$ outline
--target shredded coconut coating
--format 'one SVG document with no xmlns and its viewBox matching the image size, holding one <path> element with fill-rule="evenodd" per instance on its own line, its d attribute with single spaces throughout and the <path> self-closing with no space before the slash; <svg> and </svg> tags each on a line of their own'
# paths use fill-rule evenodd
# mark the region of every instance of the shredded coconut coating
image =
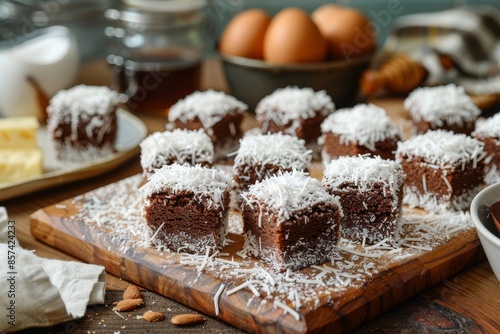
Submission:
<svg viewBox="0 0 500 334">
<path fill-rule="evenodd" d="M 400 140 L 400 133 L 386 114 L 385 110 L 373 104 L 359 104 L 351 108 L 347 108 L 341 109 L 327 117 L 321 125 L 322 134 L 329 133 L 333 133 L 339 135 L 340 141 L 343 145 L 357 144 L 366 147 L 374 152 L 376 143 L 388 139 Z"/>
<path fill-rule="evenodd" d="M 144 197 L 148 197 L 156 193 L 161 193 L 169 190 L 175 194 L 184 191 L 189 191 L 193 193 L 196 200 L 208 201 L 207 207 L 219 208 L 224 207 L 224 193 L 229 190 L 231 185 L 231 180 L 225 172 L 212 168 L 201 167 L 200 165 L 193 166 L 175 164 L 164 166 L 154 172 L 145 185 L 139 189 L 139 190 Z"/>
<path fill-rule="evenodd" d="M 251 186 L 248 191 L 243 193 L 242 196 L 245 202 L 250 205 L 260 205 L 259 202 L 263 202 L 278 213 L 278 221 L 282 221 L 290 219 L 296 211 L 300 211 L 320 203 L 330 203 L 338 206 L 340 211 L 340 204 L 337 198 L 331 195 L 323 188 L 321 183 L 302 171 L 294 170 L 291 172 L 279 173 Z"/>
<path fill-rule="evenodd" d="M 305 145 L 305 141 L 294 136 L 278 133 L 272 134 L 247 136 L 240 140 L 240 145 L 235 158 L 234 166 L 243 165 L 248 165 L 253 166 L 257 163 L 264 166 L 269 164 L 285 168 L 290 168 L 294 167 L 299 170 L 304 170 L 310 167 L 312 156 L 312 151 L 307 149 Z"/>
<path fill-rule="evenodd" d="M 183 129 L 176 129 L 172 131 L 156 132 L 150 135 L 140 143 L 141 151 L 140 163 L 144 170 L 151 171 L 164 165 L 169 161 L 169 158 L 174 158 L 180 164 L 186 162 L 192 165 L 205 162 L 212 165 L 214 158 L 214 148 L 210 138 L 202 129 L 194 131 Z"/>
<path fill-rule="evenodd" d="M 198 117 L 205 129 L 210 128 L 215 124 L 225 117 L 228 113 L 233 112 L 242 113 L 247 110 L 248 106 L 235 98 L 222 92 L 209 89 L 209 90 L 201 92 L 197 91 L 180 100 L 169 109 L 168 120 L 172 122 L 179 120 L 184 123 L 191 121 Z"/>
<path fill-rule="evenodd" d="M 481 119 L 477 120 L 474 132 L 473 131 L 472 135 L 478 138 L 483 139 L 489 137 L 498 139 L 497 145 L 500 145 L 500 112 L 491 117 L 487 119 Z"/>
<path fill-rule="evenodd" d="M 79 85 L 69 89 L 60 91 L 51 98 L 47 111 L 52 121 L 56 122 L 63 116 L 69 114 L 76 116 L 83 114 L 91 116 L 99 114 L 104 115 L 108 114 L 113 111 L 117 103 L 120 102 L 119 94 L 104 86 L 93 86 Z"/>
<path fill-rule="evenodd" d="M 432 193 L 428 192 L 421 194 L 415 187 L 409 186 L 404 186 L 404 192 L 403 203 L 407 205 L 411 208 L 417 207 L 437 214 L 441 214 L 455 210 L 456 211 L 468 210 L 474 197 L 484 188 L 482 184 L 469 190 L 458 196 L 453 196 L 449 194 L 443 197 L 439 197 Z"/>
<path fill-rule="evenodd" d="M 414 156 L 420 156 L 425 158 L 427 162 L 437 166 L 440 168 L 451 167 L 456 164 L 461 164 L 464 166 L 471 161 L 475 167 L 477 162 L 484 158 L 486 154 L 484 150 L 484 143 L 464 134 L 457 134 L 450 131 L 442 130 L 434 130 L 413 137 L 403 142 L 398 142 L 396 160 L 400 162 L 403 159 L 411 160 Z"/>
<path fill-rule="evenodd" d="M 341 157 L 327 164 L 324 171 L 323 184 L 328 184 L 330 187 L 335 188 L 343 184 L 348 183 L 357 185 L 359 190 L 363 192 L 370 190 L 374 184 L 381 183 L 388 186 L 393 197 L 397 197 L 397 194 L 401 187 L 404 181 L 404 176 L 402 167 L 400 163 L 390 160 L 383 159 L 378 156 L 374 157 L 368 157 L 359 156 L 355 157 Z"/>
<path fill-rule="evenodd" d="M 457 125 L 461 126 L 465 123 L 475 122 L 481 111 L 473 102 L 469 96 L 465 93 L 465 89 L 461 86 L 457 86 L 453 84 L 444 86 L 432 87 L 422 87 L 415 90 L 405 99 L 404 106 L 410 113 L 412 117 L 415 121 L 425 121 L 439 127 L 443 126 L 445 122 L 449 125 Z"/>
<path fill-rule="evenodd" d="M 306 119 L 321 115 L 325 117 L 335 110 L 335 106 L 330 96 L 323 90 L 316 92 L 310 88 L 299 88 L 295 86 L 289 86 L 287 87 L 278 89 L 271 94 L 263 98 L 258 104 L 255 109 L 256 117 L 259 122 L 268 122 L 272 120 L 279 126 L 284 126 L 291 122 L 299 124 L 301 119 Z M 297 126 L 292 125 L 291 127 L 296 129 Z"/>
<path fill-rule="evenodd" d="M 93 86 L 79 85 L 67 90 L 62 90 L 52 97 L 47 108 L 48 116 L 47 129 L 57 140 L 53 142 L 54 146 L 58 153 L 58 159 L 71 164 L 76 161 L 91 160 L 109 155 L 114 152 L 114 139 L 108 143 L 102 141 L 104 137 L 113 133 L 116 107 L 121 100 L 119 94 L 104 86 Z M 69 136 L 64 135 L 60 127 L 69 125 L 71 132 Z M 97 144 L 90 142 L 79 146 L 74 146 L 76 142 L 82 139 L 84 143 L 90 138 Z M 79 129 L 84 123 L 83 134 L 79 134 Z"/>
</svg>

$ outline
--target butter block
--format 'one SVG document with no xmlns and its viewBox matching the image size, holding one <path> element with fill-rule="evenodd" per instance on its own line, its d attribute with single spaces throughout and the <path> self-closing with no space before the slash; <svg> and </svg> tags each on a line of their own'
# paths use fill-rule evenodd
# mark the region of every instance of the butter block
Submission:
<svg viewBox="0 0 500 334">
<path fill-rule="evenodd" d="M 18 117 L 0 118 L 0 148 L 37 148 L 37 132 L 39 125 L 37 118 L 33 116 L 28 116 L 24 117 Z"/>
<path fill-rule="evenodd" d="M 0 149 L 0 184 L 13 182 L 25 179 L 42 174 L 43 166 L 43 158 L 42 151 L 38 148 L 17 148 L 13 149 Z"/>
</svg>

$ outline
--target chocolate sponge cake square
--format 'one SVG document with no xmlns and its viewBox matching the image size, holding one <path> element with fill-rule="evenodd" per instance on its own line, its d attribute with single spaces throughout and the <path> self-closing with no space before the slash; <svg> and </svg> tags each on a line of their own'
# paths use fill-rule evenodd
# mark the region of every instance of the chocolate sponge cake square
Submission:
<svg viewBox="0 0 500 334">
<path fill-rule="evenodd" d="M 228 154 L 238 150 L 239 140 L 243 134 L 241 127 L 245 111 L 247 110 L 247 105 L 233 97 L 222 92 L 211 90 L 201 92 L 197 91 L 180 100 L 171 107 L 168 114 L 169 124 L 167 124 L 167 129 L 172 126 L 177 129 L 184 129 L 193 130 L 204 129 L 212 141 L 216 160 L 222 160 L 226 159 Z"/>
<path fill-rule="evenodd" d="M 241 206 L 241 192 L 248 190 L 249 186 L 270 176 L 275 175 L 280 171 L 291 171 L 294 169 L 308 171 L 312 157 L 312 151 L 307 149 L 305 145 L 305 141 L 294 136 L 278 133 L 272 134 L 247 136 L 242 139 L 234 161 L 233 170 L 235 185 L 234 184 L 235 203 L 238 210 Z"/>
<path fill-rule="evenodd" d="M 262 134 L 283 132 L 281 133 L 292 135 L 304 140 L 306 142 L 306 146 L 319 156 L 320 148 L 317 143 L 318 138 L 321 134 L 320 126 L 323 120 L 331 113 L 335 110 L 335 106 L 330 96 L 323 90 L 315 92 L 312 88 L 301 88 L 294 86 L 287 87 L 278 89 L 271 94 L 263 98 L 257 105 L 255 110 L 258 123 Z"/>
<path fill-rule="evenodd" d="M 80 163 L 107 156 L 114 153 L 118 126 L 116 110 L 119 102 L 119 95 L 105 86 L 93 86 L 79 85 L 67 90 L 61 90 L 52 98 L 47 108 L 48 118 L 47 128 L 58 160 L 65 163 Z"/>
<path fill-rule="evenodd" d="M 483 188 L 484 174 L 484 165 L 483 161 L 486 155 L 483 143 L 465 134 L 458 134 L 443 130 L 435 130 L 418 135 L 398 144 L 397 161 L 401 163 L 406 177 L 404 185 L 404 192 L 403 203 L 413 207 L 417 207 L 437 213 L 464 210 L 468 208 L 474 196 Z"/>
<path fill-rule="evenodd" d="M 441 129 L 470 135 L 474 128 L 475 122 L 481 112 L 479 108 L 475 105 L 470 96 L 466 94 L 464 87 L 450 84 L 445 86 L 427 87 L 420 87 L 411 92 L 404 102 L 404 106 L 411 116 L 417 133 L 424 133 L 427 131 Z"/>
<path fill-rule="evenodd" d="M 150 176 L 155 170 L 165 165 L 170 165 L 176 163 L 181 165 L 186 163 L 192 165 L 199 164 L 203 166 L 211 167 L 214 159 L 214 149 L 211 140 L 206 133 L 202 129 L 194 131 L 183 129 L 176 129 L 172 131 L 157 132 L 153 133 L 147 137 L 140 143 L 141 153 L 140 161 L 144 176 Z"/>
<path fill-rule="evenodd" d="M 181 250 L 193 253 L 205 254 L 208 248 L 210 253 L 215 252 L 224 242 L 225 228 L 227 224 L 230 196 L 230 180 L 224 172 L 209 168 L 196 166 L 174 164 L 165 166 L 155 171 L 148 181 L 140 190 L 144 198 L 144 216 L 153 236 L 151 241 L 157 245 L 163 245 L 176 252 Z"/>
<path fill-rule="evenodd" d="M 342 237 L 356 241 L 361 241 L 373 244 L 386 239 L 394 239 L 401 214 L 402 204 L 402 195 L 404 176 L 401 165 L 392 160 L 385 160 L 378 157 L 359 157 L 342 157 L 332 161 L 326 166 L 322 183 L 326 190 L 331 194 L 337 196 L 341 204 L 344 215 L 341 219 L 341 227 Z"/>
<path fill-rule="evenodd" d="M 320 264 L 329 261 L 337 247 L 340 236 L 340 217 L 342 213 L 338 200 L 324 190 L 320 182 L 299 171 L 291 171 L 272 176 L 250 187 L 248 192 L 243 193 L 243 220 L 247 246 L 253 248 L 253 254 L 271 266 L 275 271 L 298 270 L 313 265 Z"/>
<path fill-rule="evenodd" d="M 343 108 L 332 114 L 321 124 L 322 137 L 319 139 L 322 146 L 321 154 L 323 162 L 328 163 L 332 160 L 342 156 L 353 156 L 364 155 L 379 156 L 385 159 L 394 159 L 394 155 L 397 147 L 397 143 L 400 139 L 400 134 L 386 114 L 385 110 L 372 104 L 359 104 L 351 108 Z"/>
<path fill-rule="evenodd" d="M 493 184 L 500 181 L 500 112 L 490 118 L 477 120 L 473 136 L 484 143 L 484 149 L 487 154 L 484 160 L 485 166 L 485 180 L 487 184 Z"/>
</svg>

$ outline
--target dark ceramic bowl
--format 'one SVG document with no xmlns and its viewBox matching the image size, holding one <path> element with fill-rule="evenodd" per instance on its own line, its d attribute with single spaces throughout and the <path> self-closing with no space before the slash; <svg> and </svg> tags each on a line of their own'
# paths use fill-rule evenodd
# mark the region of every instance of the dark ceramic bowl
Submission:
<svg viewBox="0 0 500 334">
<path fill-rule="evenodd" d="M 300 64 L 289 64 L 283 65 L 273 64 L 259 60 L 219 54 L 231 95 L 248 104 L 251 113 L 262 98 L 270 94 L 278 88 L 283 88 L 287 86 L 310 87 L 315 91 L 324 90 L 330 95 L 337 108 L 345 107 L 352 105 L 358 92 L 359 80 L 364 70 L 368 68 L 375 52 L 362 56 L 327 62 Z"/>
</svg>

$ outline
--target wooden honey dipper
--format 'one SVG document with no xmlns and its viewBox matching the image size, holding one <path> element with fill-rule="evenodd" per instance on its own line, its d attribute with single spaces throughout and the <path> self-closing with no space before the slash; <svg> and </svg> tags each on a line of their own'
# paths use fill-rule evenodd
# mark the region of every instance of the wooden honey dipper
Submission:
<svg viewBox="0 0 500 334">
<path fill-rule="evenodd" d="M 388 58 L 378 69 L 370 69 L 364 72 L 360 81 L 360 89 L 362 94 L 366 96 L 372 96 L 384 91 L 395 94 L 406 95 L 416 88 L 422 85 L 427 77 L 428 73 L 422 64 L 403 53 L 396 53 Z M 469 94 L 473 101 L 480 109 L 484 111 L 498 105 L 500 97 L 496 92 L 492 94 Z M 442 67 L 447 70 L 457 67 L 452 58 L 447 55 L 439 54 L 439 61 Z"/>
<path fill-rule="evenodd" d="M 366 95 L 372 95 L 378 93 L 383 90 L 398 94 L 407 94 L 417 87 L 421 85 L 427 76 L 428 73 L 421 63 L 414 60 L 404 53 L 399 53 L 392 56 L 378 69 L 371 69 L 364 72 L 361 78 L 360 85 L 361 92 Z"/>
</svg>

